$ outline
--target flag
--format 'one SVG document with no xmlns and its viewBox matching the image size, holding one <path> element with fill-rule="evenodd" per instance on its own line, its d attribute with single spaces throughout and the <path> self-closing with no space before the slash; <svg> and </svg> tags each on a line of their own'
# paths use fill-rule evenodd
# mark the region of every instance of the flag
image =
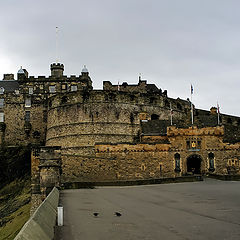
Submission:
<svg viewBox="0 0 240 240">
<path fill-rule="evenodd" d="M 191 112 L 192 124 L 193 126 L 193 108 L 192 99 L 193 91 L 193 87 L 191 83 Z"/>
<path fill-rule="evenodd" d="M 217 102 L 217 116 L 218 126 L 220 123 L 220 115 L 219 104 Z"/>
<path fill-rule="evenodd" d="M 217 113 L 220 114 L 220 111 L 219 108 L 220 110 L 219 105 L 217 102 Z"/>
</svg>

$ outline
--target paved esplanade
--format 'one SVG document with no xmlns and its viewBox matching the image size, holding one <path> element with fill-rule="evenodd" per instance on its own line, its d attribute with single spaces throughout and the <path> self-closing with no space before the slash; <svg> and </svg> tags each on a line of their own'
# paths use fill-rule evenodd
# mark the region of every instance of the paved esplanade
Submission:
<svg viewBox="0 0 240 240">
<path fill-rule="evenodd" d="M 147 240 L 158 239 L 166 240 L 185 239 L 193 240 L 202 239 L 206 240 L 233 239 L 240 240 L 240 182 L 227 182 L 209 179 L 207 179 L 203 182 L 183 183 L 141 186 L 121 187 L 104 187 L 93 189 L 65 190 L 61 192 L 61 200 L 64 207 L 64 226 L 58 230 L 57 239 L 63 239 L 70 240 L 74 239 L 91 240 L 117 240 L 121 239 L 128 240 L 135 240 L 143 239 Z M 117 211 L 123 215 L 118 217 L 113 214 Z M 93 212 L 98 212 L 100 216 L 94 217 Z"/>
</svg>

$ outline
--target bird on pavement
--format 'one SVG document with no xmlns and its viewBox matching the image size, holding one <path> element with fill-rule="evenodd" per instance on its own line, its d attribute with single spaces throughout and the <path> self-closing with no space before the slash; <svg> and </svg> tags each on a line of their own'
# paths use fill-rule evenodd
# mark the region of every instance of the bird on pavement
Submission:
<svg viewBox="0 0 240 240">
<path fill-rule="evenodd" d="M 118 212 L 115 212 L 115 215 L 118 217 L 120 217 L 122 214 Z"/>
</svg>

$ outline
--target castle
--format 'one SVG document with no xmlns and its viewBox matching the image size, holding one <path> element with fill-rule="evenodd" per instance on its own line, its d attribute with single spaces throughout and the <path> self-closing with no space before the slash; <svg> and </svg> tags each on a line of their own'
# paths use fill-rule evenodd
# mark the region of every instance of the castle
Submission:
<svg viewBox="0 0 240 240">
<path fill-rule="evenodd" d="M 108 81 L 103 81 L 103 90 L 94 90 L 87 68 L 83 68 L 80 76 L 72 76 L 68 77 L 64 75 L 64 64 L 54 63 L 50 65 L 51 73 L 49 77 L 42 76 L 36 77 L 28 76 L 27 70 L 21 68 L 18 72 L 16 81 L 13 74 L 4 74 L 3 81 L 0 81 L 0 140 L 2 145 L 30 145 L 32 149 L 32 176 L 35 190 L 39 192 L 39 183 L 46 188 L 46 184 L 59 182 L 61 173 L 61 182 L 102 181 L 113 181 L 186 176 L 188 174 L 207 174 L 212 173 L 220 175 L 234 174 L 239 176 L 240 158 L 240 117 L 221 114 L 218 122 L 217 109 L 213 107 L 208 111 L 193 108 L 194 124 L 191 123 L 191 102 L 180 98 L 174 99 L 168 97 L 167 92 L 157 88 L 154 84 L 150 84 L 140 78 L 137 85 L 129 85 L 125 82 L 120 85 L 114 85 Z M 170 120 L 172 114 L 172 123 Z"/>
</svg>

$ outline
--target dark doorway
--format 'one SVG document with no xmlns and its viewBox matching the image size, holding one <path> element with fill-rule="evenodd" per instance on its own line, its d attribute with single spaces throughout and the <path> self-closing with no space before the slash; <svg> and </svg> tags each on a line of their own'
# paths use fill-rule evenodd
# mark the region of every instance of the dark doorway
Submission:
<svg viewBox="0 0 240 240">
<path fill-rule="evenodd" d="M 158 120 L 159 119 L 159 115 L 155 114 L 152 114 L 151 116 L 151 120 Z"/>
<path fill-rule="evenodd" d="M 192 155 L 187 158 L 187 172 L 190 173 L 190 172 L 194 174 L 201 174 L 201 162 L 202 160 L 200 156 L 196 154 Z"/>
</svg>

